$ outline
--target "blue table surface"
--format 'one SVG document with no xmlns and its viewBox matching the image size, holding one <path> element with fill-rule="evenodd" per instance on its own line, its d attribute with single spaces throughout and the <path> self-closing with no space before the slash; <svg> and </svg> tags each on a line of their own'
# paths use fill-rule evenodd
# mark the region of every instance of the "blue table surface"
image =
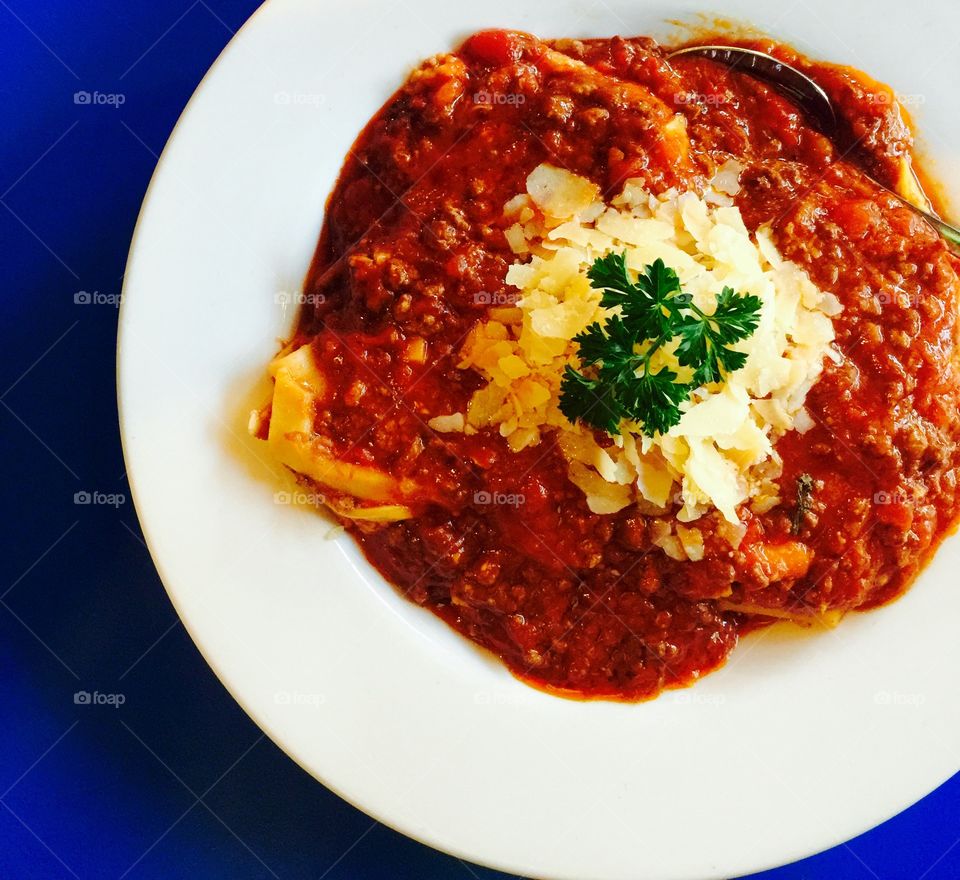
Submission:
<svg viewBox="0 0 960 880">
<path fill-rule="evenodd" d="M 258 5 L 257 0 L 43 0 L 0 0 L 0 152 L 0 241 L 3 268 L 0 377 L 3 485 L 7 496 L 0 560 L 0 878 L 436 878 L 503 877 L 420 845 L 370 820 L 315 782 L 266 739 L 219 684 L 178 622 L 143 544 L 126 482 L 117 426 L 114 372 L 117 303 L 131 234 L 155 161 L 190 94 L 228 40 Z M 960 780 L 956 777 L 905 813 L 844 846 L 759 876 L 773 880 L 819 878 L 943 880 L 960 876 Z M 106 103 L 76 103 L 78 91 L 122 96 Z M 100 694 L 100 705 L 74 702 L 80 691 Z M 97 504 L 74 503 L 83 492 L 98 493 Z"/>
</svg>

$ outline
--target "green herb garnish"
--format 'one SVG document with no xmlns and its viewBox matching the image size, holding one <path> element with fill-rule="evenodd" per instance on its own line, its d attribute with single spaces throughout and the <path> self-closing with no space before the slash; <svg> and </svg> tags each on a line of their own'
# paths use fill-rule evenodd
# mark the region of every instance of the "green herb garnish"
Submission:
<svg viewBox="0 0 960 880">
<path fill-rule="evenodd" d="M 721 381 L 725 375 L 743 368 L 747 355 L 728 347 L 751 336 L 758 326 L 762 303 L 757 296 L 740 294 L 726 286 L 717 297 L 715 312 L 706 315 L 683 290 L 676 272 L 658 259 L 631 281 L 623 253 L 598 258 L 587 273 L 593 287 L 602 291 L 601 306 L 620 310 L 602 324 L 594 323 L 573 340 L 579 344 L 579 358 L 587 373 L 567 367 L 561 384 L 560 409 L 571 422 L 579 421 L 610 434 L 618 434 L 624 418 L 636 422 L 649 437 L 670 430 L 682 417 L 680 406 L 698 387 Z M 663 365 L 656 372 L 650 361 L 656 353 L 678 337 L 674 353 L 680 366 L 694 370 L 689 382 L 681 381 L 678 373 Z"/>
</svg>

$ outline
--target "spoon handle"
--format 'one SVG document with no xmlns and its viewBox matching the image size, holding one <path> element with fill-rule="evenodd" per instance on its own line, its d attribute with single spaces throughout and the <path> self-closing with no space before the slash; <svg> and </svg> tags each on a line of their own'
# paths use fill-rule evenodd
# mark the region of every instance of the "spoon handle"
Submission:
<svg viewBox="0 0 960 880">
<path fill-rule="evenodd" d="M 926 212 L 921 212 L 925 217 L 939 232 L 954 253 L 960 256 L 960 230 L 933 215 Z"/>
<path fill-rule="evenodd" d="M 802 108 L 827 137 L 834 139 L 837 133 L 837 118 L 830 98 L 820 85 L 808 76 L 790 65 L 766 53 L 735 46 L 715 45 L 696 45 L 673 51 L 666 56 L 668 60 L 687 55 L 697 55 L 765 81 L 776 88 Z M 943 238 L 952 252 L 960 256 L 960 230 L 891 189 L 871 178 L 900 201 L 920 214 Z M 922 185 L 916 180 L 919 196 L 923 198 Z"/>
<path fill-rule="evenodd" d="M 925 219 L 939 234 L 945 241 L 953 253 L 960 256 L 960 229 L 948 223 L 933 213 L 920 207 L 895 191 L 884 186 L 883 188 L 897 198 L 901 203 L 910 208 Z"/>
</svg>

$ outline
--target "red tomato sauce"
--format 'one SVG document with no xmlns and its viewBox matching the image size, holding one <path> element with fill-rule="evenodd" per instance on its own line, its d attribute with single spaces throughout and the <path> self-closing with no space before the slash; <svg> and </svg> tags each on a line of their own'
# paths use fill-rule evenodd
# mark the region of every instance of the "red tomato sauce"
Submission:
<svg viewBox="0 0 960 880">
<path fill-rule="evenodd" d="M 828 91 L 841 116 L 840 144 L 831 144 L 787 99 L 755 79 L 693 56 L 667 62 L 664 49 L 648 38 L 542 42 L 525 35 L 493 30 L 472 36 L 457 52 L 425 61 L 366 127 L 352 149 L 329 201 L 325 227 L 308 283 L 297 339 L 311 343 L 334 392 L 316 411 L 315 431 L 332 440 L 336 456 L 409 477 L 424 488 L 414 518 L 391 524 L 348 524 L 369 559 L 402 593 L 500 657 L 515 674 L 535 685 L 575 696 L 639 700 L 691 682 L 723 663 L 741 635 L 783 613 L 804 616 L 874 607 L 902 593 L 958 518 L 957 261 L 929 226 L 867 178 L 865 171 L 893 187 L 912 138 L 888 90 L 849 68 L 814 63 L 773 42 L 751 44 L 802 67 Z M 779 249 L 844 305 L 835 325 L 841 363 L 830 362 L 806 401 L 816 426 L 780 439 L 782 504 L 759 516 L 743 511 L 748 533 L 736 549 L 720 533 L 716 516 L 699 521 L 707 548 L 702 562 L 672 561 L 652 543 L 650 519 L 630 508 L 614 515 L 591 514 L 552 439 L 515 454 L 494 429 L 471 436 L 435 433 L 426 424 L 433 416 L 464 411 L 481 377 L 457 367 L 457 354 L 472 325 L 516 293 L 503 280 L 515 257 L 504 239 L 503 203 L 521 191 L 531 170 L 545 160 L 588 177 L 612 198 L 629 178 L 639 178 L 654 192 L 700 185 L 730 157 L 745 166 L 737 203 L 750 230 L 770 223 Z M 679 112 L 686 121 L 691 150 L 686 164 L 668 160 L 659 130 Z M 802 474 L 813 478 L 810 509 L 798 518 L 794 488 Z"/>
</svg>

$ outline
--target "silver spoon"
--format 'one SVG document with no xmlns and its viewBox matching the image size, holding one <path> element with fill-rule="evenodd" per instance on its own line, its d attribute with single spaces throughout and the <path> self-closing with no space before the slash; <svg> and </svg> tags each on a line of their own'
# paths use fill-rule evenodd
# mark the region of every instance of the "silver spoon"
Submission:
<svg viewBox="0 0 960 880">
<path fill-rule="evenodd" d="M 833 139 L 838 135 L 838 120 L 832 102 L 825 91 L 813 80 L 800 71 L 768 54 L 754 50 L 736 47 L 717 45 L 686 47 L 669 54 L 668 59 L 684 55 L 698 55 L 755 77 L 771 85 L 799 106 L 811 119 L 826 137 Z M 954 252 L 960 253 L 960 230 L 946 222 L 930 211 L 920 207 L 871 177 L 874 182 L 920 215 L 951 245 Z M 922 194 L 922 189 L 917 179 L 917 191 Z"/>
</svg>

